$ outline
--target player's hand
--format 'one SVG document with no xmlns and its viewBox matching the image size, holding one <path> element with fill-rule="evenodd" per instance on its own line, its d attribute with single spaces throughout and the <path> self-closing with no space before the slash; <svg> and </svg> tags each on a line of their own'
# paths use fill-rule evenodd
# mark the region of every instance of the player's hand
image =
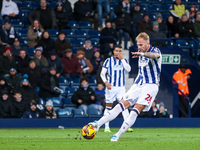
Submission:
<svg viewBox="0 0 200 150">
<path fill-rule="evenodd" d="M 96 98 L 92 95 L 91 98 L 93 100 Z"/>
<path fill-rule="evenodd" d="M 82 101 L 81 99 L 80 99 L 78 99 L 78 103 L 80 103 L 81 105 Z"/>
<path fill-rule="evenodd" d="M 131 51 L 132 55 L 135 55 L 131 57 L 133 58 L 136 58 L 142 55 L 141 52 L 132 52 Z"/>
<path fill-rule="evenodd" d="M 111 90 L 111 84 L 110 83 L 106 81 L 105 84 L 107 88 L 107 89 Z"/>
<path fill-rule="evenodd" d="M 121 60 L 123 59 L 123 55 L 125 54 L 122 53 L 118 53 L 117 58 Z"/>
</svg>

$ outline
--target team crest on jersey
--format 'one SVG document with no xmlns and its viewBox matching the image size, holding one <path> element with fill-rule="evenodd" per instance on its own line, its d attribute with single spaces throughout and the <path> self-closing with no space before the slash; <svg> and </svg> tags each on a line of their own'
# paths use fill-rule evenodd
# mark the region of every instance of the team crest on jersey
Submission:
<svg viewBox="0 0 200 150">
<path fill-rule="evenodd" d="M 149 59 L 145 57 L 143 57 L 139 60 L 140 66 L 144 66 L 148 65 L 149 61 Z"/>
</svg>

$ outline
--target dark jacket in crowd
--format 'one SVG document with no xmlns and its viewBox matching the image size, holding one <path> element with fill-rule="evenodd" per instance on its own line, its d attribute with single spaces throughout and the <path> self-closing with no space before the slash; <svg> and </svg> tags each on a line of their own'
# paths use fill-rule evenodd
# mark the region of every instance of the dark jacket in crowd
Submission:
<svg viewBox="0 0 200 150">
<path fill-rule="evenodd" d="M 169 118 L 169 115 L 167 111 L 164 111 L 164 114 L 160 113 L 159 112 L 159 117 L 162 118 Z"/>
<path fill-rule="evenodd" d="M 24 100 L 24 102 L 28 103 L 29 105 L 33 99 L 34 100 L 38 103 L 39 103 L 39 98 L 35 90 L 31 85 L 25 86 L 26 85 L 21 85 L 18 89 L 19 92 L 20 90 L 20 94 L 21 93 Z"/>
<path fill-rule="evenodd" d="M 3 100 L 2 95 L 0 98 L 0 118 L 14 118 L 15 116 L 15 111 L 12 101 L 10 97 L 7 98 L 7 100 Z"/>
<path fill-rule="evenodd" d="M 131 6 L 129 8 L 125 7 L 124 8 L 122 3 L 124 3 L 120 1 L 118 5 L 117 5 L 115 9 L 115 13 L 117 16 L 116 21 L 115 19 L 116 26 L 116 30 L 120 30 L 121 29 L 125 30 L 125 31 L 130 33 L 131 31 L 131 16 L 130 14 L 131 10 Z M 131 5 L 130 3 L 128 4 Z M 130 10 L 127 10 L 128 9 Z"/>
<path fill-rule="evenodd" d="M 21 76 L 17 74 L 16 73 L 16 77 L 14 78 L 10 75 L 9 75 L 5 77 L 6 83 L 7 83 L 13 87 L 15 91 L 18 87 L 19 87 L 22 80 L 23 79 L 22 76 Z"/>
<path fill-rule="evenodd" d="M 137 30 L 138 34 L 142 32 L 151 31 L 153 27 L 153 25 L 151 21 L 145 22 L 147 21 L 143 21 L 145 20 L 143 19 L 139 21 L 137 26 Z"/>
<path fill-rule="evenodd" d="M 15 56 L 19 56 L 19 51 L 22 49 L 26 50 L 26 47 L 21 46 L 19 45 L 20 46 L 10 45 L 10 47 L 12 50 L 12 54 Z"/>
<path fill-rule="evenodd" d="M 163 23 L 159 23 L 159 31 L 162 32 L 166 35 L 168 34 L 166 34 L 168 30 L 166 25 L 164 21 L 161 22 Z"/>
<path fill-rule="evenodd" d="M 101 90 L 101 91 L 97 89 L 95 89 L 96 99 L 97 102 L 95 103 L 99 103 L 98 104 L 103 106 L 104 110 L 106 106 L 105 99 L 105 90 Z"/>
<path fill-rule="evenodd" d="M 85 52 L 85 57 L 90 60 L 92 59 L 94 54 L 98 49 L 97 48 L 92 46 L 92 45 L 88 48 L 85 47 L 85 45 L 82 46 L 78 49 L 81 50 L 84 52 Z"/>
<path fill-rule="evenodd" d="M 93 74 L 95 74 L 96 75 L 98 71 L 99 67 L 103 66 L 103 59 L 100 55 L 100 58 L 93 57 L 91 60 L 91 64 L 93 65 Z"/>
<path fill-rule="evenodd" d="M 27 119 L 36 118 L 40 118 L 40 112 L 37 111 L 37 109 L 34 111 L 33 111 L 29 108 L 28 110 L 23 113 L 23 119 Z"/>
<path fill-rule="evenodd" d="M 65 11 L 67 15 L 69 20 L 70 20 L 74 19 L 72 18 L 73 16 L 71 4 L 68 0 L 62 0 L 63 6 L 63 11 Z"/>
<path fill-rule="evenodd" d="M 186 37 L 190 38 L 194 37 L 193 34 L 194 28 L 193 23 L 188 21 L 184 22 L 180 21 L 182 22 L 178 23 L 179 36 L 182 37 Z M 192 30 L 192 32 L 189 32 L 189 30 Z"/>
<path fill-rule="evenodd" d="M 87 16 L 85 16 L 88 12 L 88 17 L 92 17 L 93 8 L 93 4 L 90 2 L 81 2 L 80 0 L 78 1 L 74 4 L 74 16 L 76 21 L 80 21 Z"/>
<path fill-rule="evenodd" d="M 57 28 L 56 19 L 56 17 L 53 9 L 52 8 L 47 6 L 45 10 L 41 9 L 40 6 L 38 8 L 34 10 L 28 15 L 28 19 L 31 24 L 32 24 L 35 19 L 39 20 L 42 26 L 45 30 L 48 29 L 53 29 Z"/>
<path fill-rule="evenodd" d="M 193 32 L 195 37 L 200 37 L 200 29 L 199 31 L 200 27 L 200 21 L 195 20 L 194 27 L 194 32 Z"/>
<path fill-rule="evenodd" d="M 13 102 L 13 103 L 15 110 L 15 117 L 18 118 L 22 118 L 23 114 L 27 109 L 28 107 L 29 109 L 29 104 L 26 102 L 25 102 L 23 98 L 22 98 L 20 102 L 18 102 L 15 98 Z"/>
<path fill-rule="evenodd" d="M 146 33 L 149 35 L 150 39 L 155 39 L 153 38 L 158 39 L 166 39 L 166 35 L 162 32 L 158 31 L 159 32 L 153 31 L 147 31 Z M 166 46 L 166 45 L 165 41 L 151 41 L 151 45 L 157 47 L 159 47 Z"/>
<path fill-rule="evenodd" d="M 166 23 L 168 30 L 170 33 L 171 31 L 171 37 L 175 37 L 175 34 L 178 33 L 178 25 L 174 23 L 172 25 L 167 19 Z M 168 35 L 167 37 L 169 38 L 170 37 L 169 33 L 170 34 L 169 32 Z"/>
<path fill-rule="evenodd" d="M 7 30 L 3 27 L 5 26 L 0 26 L 0 40 L 4 43 L 6 43 L 10 45 L 13 45 L 15 38 L 17 38 L 18 37 L 15 29 L 13 26 L 9 27 L 11 28 Z M 9 32 L 13 30 L 15 32 L 11 33 L 13 32 Z"/>
<path fill-rule="evenodd" d="M 158 118 L 159 116 L 159 110 L 157 109 L 158 110 L 154 112 L 152 106 L 148 112 L 146 112 L 146 117 L 149 118 Z"/>
<path fill-rule="evenodd" d="M 54 88 L 57 87 L 59 88 L 59 79 L 55 76 L 57 75 L 51 75 L 49 72 L 45 74 L 42 78 L 40 86 L 39 96 L 45 99 L 47 98 L 58 97 L 60 93 L 55 91 Z"/>
<path fill-rule="evenodd" d="M 49 68 L 53 67 L 56 68 L 56 73 L 58 73 L 62 74 L 64 70 L 64 68 L 60 57 L 56 56 L 56 58 L 57 59 L 53 60 L 50 58 L 48 59 L 49 67 Z"/>
<path fill-rule="evenodd" d="M 106 28 L 103 28 L 101 32 L 101 36 L 111 36 L 116 39 L 116 41 L 114 39 L 110 38 L 101 38 L 100 41 L 101 46 L 102 45 L 106 43 L 115 43 L 113 44 L 117 43 L 115 42 L 118 41 L 118 36 L 117 31 L 113 28 L 112 27 L 110 28 L 104 27 Z"/>
<path fill-rule="evenodd" d="M 63 56 L 65 50 L 69 48 L 71 49 L 71 45 L 69 41 L 66 39 L 63 40 L 65 41 L 62 41 L 58 38 L 55 42 L 58 56 L 61 57 Z"/>
<path fill-rule="evenodd" d="M 3 53 L 3 56 L 0 56 L 0 73 L 3 74 L 9 74 L 11 68 L 16 68 L 15 56 L 14 58 L 13 54 L 10 58 L 6 57 Z"/>
<path fill-rule="evenodd" d="M 59 29 L 59 30 L 64 29 L 65 26 L 68 22 L 68 17 L 67 13 L 63 10 L 63 7 L 61 11 L 58 11 L 57 8 L 57 6 L 54 11 L 55 12 L 57 25 Z"/>
<path fill-rule="evenodd" d="M 135 7 L 131 8 L 131 18 L 132 26 L 136 28 L 139 21 L 143 19 L 143 16 L 145 12 L 140 9 L 139 11 L 135 11 L 134 8 Z"/>
<path fill-rule="evenodd" d="M 48 31 L 46 31 L 42 33 L 42 37 L 41 38 L 38 42 L 37 46 L 35 47 L 42 46 L 43 47 L 43 51 L 42 55 L 47 58 L 51 57 L 50 56 L 50 53 L 51 51 L 56 49 L 55 41 L 49 36 L 50 37 L 46 39 L 45 37 L 44 39 L 44 33 Z"/>
<path fill-rule="evenodd" d="M 52 110 L 50 113 L 46 108 L 45 108 L 43 112 L 41 114 L 41 118 L 51 119 L 55 119 L 60 117 L 59 116 L 57 112 L 53 109 Z"/>
<path fill-rule="evenodd" d="M 14 93 L 14 87 L 13 87 L 5 81 L 5 79 L 1 77 L 0 81 L 1 80 L 3 79 L 5 82 L 5 84 L 3 85 L 0 84 L 0 91 L 7 91 L 10 96 Z M 0 95 L 1 97 L 1 93 Z"/>
<path fill-rule="evenodd" d="M 80 85 L 79 87 L 72 96 L 72 103 L 76 105 L 77 105 L 77 107 L 82 104 L 89 105 L 91 104 L 95 104 L 96 102 L 96 96 L 94 90 L 88 86 L 87 90 L 83 90 L 85 89 Z M 80 98 L 83 102 L 81 104 L 79 103 L 78 102 L 78 101 Z M 95 99 L 93 100 L 92 101 L 91 96 L 95 96 Z"/>
<path fill-rule="evenodd" d="M 16 63 L 17 73 L 22 73 L 25 68 L 29 67 L 29 61 L 31 60 L 29 56 L 26 54 L 25 58 L 23 60 L 20 56 L 16 56 L 15 60 L 16 58 Z"/>
<path fill-rule="evenodd" d="M 28 79 L 30 83 L 33 87 L 39 87 L 40 85 L 40 84 L 42 77 L 42 73 L 40 67 L 36 67 L 33 69 L 32 69 L 29 67 L 25 68 L 22 73 L 23 74 L 28 74 Z"/>
<path fill-rule="evenodd" d="M 66 55 L 63 55 L 62 59 L 61 60 L 63 64 L 64 68 L 64 73 L 66 74 L 70 74 L 81 73 L 81 66 L 77 58 L 76 59 L 76 55 L 75 57 L 73 54 L 71 58 L 67 58 Z"/>
</svg>

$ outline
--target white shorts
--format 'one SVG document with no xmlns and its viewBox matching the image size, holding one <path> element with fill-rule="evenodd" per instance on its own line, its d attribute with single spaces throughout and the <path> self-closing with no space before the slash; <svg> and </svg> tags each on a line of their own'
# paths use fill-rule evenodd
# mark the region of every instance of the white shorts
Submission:
<svg viewBox="0 0 200 150">
<path fill-rule="evenodd" d="M 134 84 L 127 92 L 123 98 L 125 100 L 129 101 L 129 102 L 131 106 L 135 104 L 137 104 L 146 105 L 146 107 L 142 110 L 145 111 L 149 111 L 149 109 L 150 109 L 153 102 L 158 92 L 158 85 L 154 84 L 146 84 L 140 85 Z"/>
<path fill-rule="evenodd" d="M 106 103 L 112 103 L 117 99 L 119 102 L 125 94 L 126 90 L 125 87 L 111 87 L 111 90 L 110 90 L 106 88 L 105 93 Z"/>
</svg>

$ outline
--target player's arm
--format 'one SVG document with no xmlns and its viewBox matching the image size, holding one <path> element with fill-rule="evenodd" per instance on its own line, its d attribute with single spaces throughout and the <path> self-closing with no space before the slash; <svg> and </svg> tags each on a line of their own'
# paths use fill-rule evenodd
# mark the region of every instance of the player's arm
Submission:
<svg viewBox="0 0 200 150">
<path fill-rule="evenodd" d="M 147 52 L 132 52 L 131 51 L 132 55 L 135 55 L 131 58 L 136 58 L 140 56 L 143 56 L 149 58 L 155 59 L 160 57 L 160 54 L 159 53 Z"/>
<path fill-rule="evenodd" d="M 120 54 L 120 52 L 117 57 L 120 59 L 123 65 L 124 69 L 128 72 L 132 71 L 131 70 L 131 67 L 126 59 L 124 58 L 123 57 L 124 54 Z"/>
<path fill-rule="evenodd" d="M 107 81 L 106 76 L 106 74 L 108 69 L 109 63 L 108 58 L 104 63 L 104 64 L 101 71 L 100 76 L 102 80 L 105 84 L 108 89 L 111 89 L 111 84 Z"/>
</svg>

